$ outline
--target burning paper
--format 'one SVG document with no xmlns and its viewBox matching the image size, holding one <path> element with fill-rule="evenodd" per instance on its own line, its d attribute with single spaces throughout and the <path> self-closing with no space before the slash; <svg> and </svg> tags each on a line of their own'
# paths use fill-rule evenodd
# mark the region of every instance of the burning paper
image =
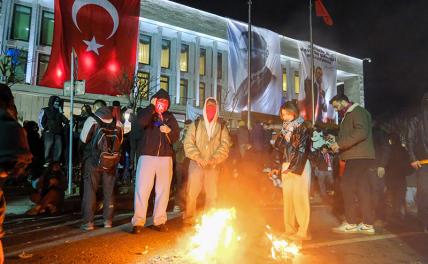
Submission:
<svg viewBox="0 0 428 264">
<path fill-rule="evenodd" d="M 273 235 L 271 228 L 267 224 L 266 228 L 269 230 L 266 233 L 266 234 L 271 243 L 271 258 L 275 260 L 285 260 L 290 259 L 298 255 L 299 255 L 300 247 L 293 243 L 290 243 L 285 240 L 280 239 Z"/>
<path fill-rule="evenodd" d="M 240 239 L 233 226 L 233 222 L 236 217 L 236 211 L 233 207 L 232 209 L 215 209 L 205 214 L 201 217 L 200 221 L 196 226 L 196 234 L 193 235 L 190 240 L 190 250 L 189 255 L 194 261 L 202 263 L 207 263 L 219 258 L 227 258 L 227 256 L 233 255 L 234 250 L 237 248 L 237 243 Z"/>
</svg>

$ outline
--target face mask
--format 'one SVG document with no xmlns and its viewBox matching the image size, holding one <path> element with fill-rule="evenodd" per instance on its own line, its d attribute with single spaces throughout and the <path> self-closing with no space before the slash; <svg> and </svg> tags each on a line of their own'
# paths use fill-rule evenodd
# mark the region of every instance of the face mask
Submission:
<svg viewBox="0 0 428 264">
<path fill-rule="evenodd" d="M 217 106 L 215 105 L 207 105 L 206 108 L 206 112 L 208 121 L 211 122 L 214 118 L 216 114 L 217 110 Z"/>
<path fill-rule="evenodd" d="M 160 115 L 167 111 L 169 105 L 169 101 L 166 99 L 157 99 L 155 105 L 155 112 L 159 114 Z"/>
</svg>

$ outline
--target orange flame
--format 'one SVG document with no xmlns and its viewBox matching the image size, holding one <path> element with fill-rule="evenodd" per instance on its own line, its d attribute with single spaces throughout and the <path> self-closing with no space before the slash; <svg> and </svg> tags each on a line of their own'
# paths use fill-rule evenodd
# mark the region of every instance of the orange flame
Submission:
<svg viewBox="0 0 428 264">
<path fill-rule="evenodd" d="M 233 243 L 240 240 L 240 238 L 236 233 L 233 227 L 233 221 L 236 217 L 236 212 L 235 207 L 231 209 L 220 209 L 212 210 L 201 217 L 200 223 L 196 225 L 196 234 L 191 237 L 190 242 L 190 249 L 189 256 L 197 262 L 206 263 L 213 260 L 219 256 L 223 256 L 232 253 L 236 247 L 236 243 Z"/>
<path fill-rule="evenodd" d="M 272 244 L 271 247 L 271 258 L 275 260 L 280 260 L 289 259 L 299 255 L 300 249 L 300 247 L 293 243 L 290 243 L 285 240 L 282 240 L 274 236 L 272 233 L 271 226 L 267 225 L 268 232 L 265 232 L 265 233 Z"/>
</svg>

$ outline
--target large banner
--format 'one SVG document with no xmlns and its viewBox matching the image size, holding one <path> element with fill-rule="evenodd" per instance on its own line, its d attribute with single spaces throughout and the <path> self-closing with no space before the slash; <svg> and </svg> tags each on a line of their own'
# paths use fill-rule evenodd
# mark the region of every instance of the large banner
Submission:
<svg viewBox="0 0 428 264">
<path fill-rule="evenodd" d="M 301 87 L 299 95 L 299 104 L 302 116 L 307 120 L 312 120 L 312 106 L 314 103 L 315 109 L 315 122 L 318 123 L 322 122 L 324 123 L 335 119 L 335 115 L 333 107 L 328 103 L 332 97 L 336 95 L 337 91 L 336 81 L 337 77 L 337 59 L 335 53 L 314 45 L 314 75 L 315 79 L 314 86 L 314 101 L 312 101 L 311 76 L 311 54 L 310 43 L 306 42 L 298 42 L 299 52 L 299 57 L 301 62 L 300 77 L 300 87 Z"/>
<path fill-rule="evenodd" d="M 252 27 L 251 77 L 251 88 L 250 92 L 251 98 L 251 111 L 269 114 L 277 115 L 281 104 L 282 92 L 282 75 L 280 59 L 280 40 L 278 34 L 262 28 Z M 229 59 L 228 90 L 224 109 L 227 111 L 239 112 L 247 110 L 248 94 L 248 51 L 247 47 L 248 41 L 248 25 L 234 21 L 228 20 Z"/>
<path fill-rule="evenodd" d="M 74 65 L 78 68 L 77 79 L 86 80 L 86 92 L 100 94 L 115 95 L 129 93 L 129 85 L 125 85 L 127 80 L 132 80 L 135 68 L 138 33 L 138 25 L 140 10 L 140 0 L 85 1 L 81 0 L 70 1 L 66 0 L 55 0 L 55 13 L 54 36 L 50 61 L 46 72 L 40 85 L 62 89 L 64 81 L 70 80 L 70 65 L 72 48 L 76 52 L 78 59 L 78 65 Z"/>
</svg>

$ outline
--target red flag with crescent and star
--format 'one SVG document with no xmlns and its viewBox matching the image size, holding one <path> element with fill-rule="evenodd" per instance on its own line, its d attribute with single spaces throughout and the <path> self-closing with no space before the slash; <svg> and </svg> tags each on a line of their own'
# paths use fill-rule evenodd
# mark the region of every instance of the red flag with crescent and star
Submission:
<svg viewBox="0 0 428 264">
<path fill-rule="evenodd" d="M 125 77 L 131 80 L 135 70 L 140 6 L 140 0 L 62 0 L 55 0 L 54 29 L 54 36 L 50 61 L 46 72 L 40 84 L 47 87 L 62 88 L 64 81 L 70 80 L 70 65 L 72 48 L 76 51 L 78 64 L 77 79 L 86 81 L 86 92 L 98 94 L 115 95 L 127 93 L 119 87 Z"/>
</svg>

